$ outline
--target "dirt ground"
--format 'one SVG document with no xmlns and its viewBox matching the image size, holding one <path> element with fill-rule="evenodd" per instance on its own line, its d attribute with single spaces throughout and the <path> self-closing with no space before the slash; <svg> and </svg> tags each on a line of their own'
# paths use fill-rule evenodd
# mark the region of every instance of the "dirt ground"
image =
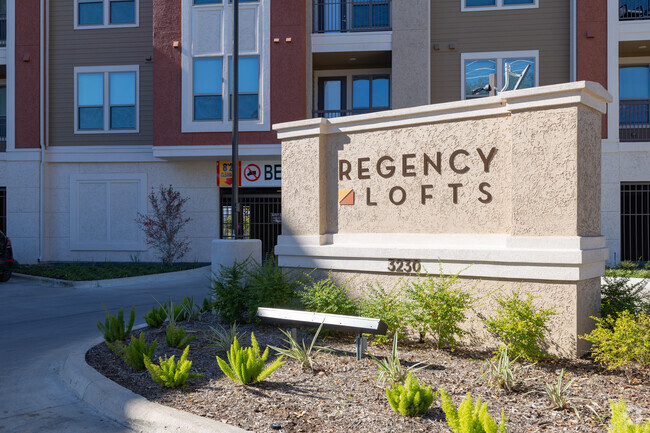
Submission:
<svg viewBox="0 0 650 433">
<path fill-rule="evenodd" d="M 126 365 L 103 344 L 93 347 L 86 356 L 88 363 L 110 379 L 152 401 L 256 432 L 323 432 L 348 433 L 362 429 L 367 432 L 449 432 L 439 401 L 435 401 L 426 415 L 409 418 L 394 412 L 389 406 L 384 389 L 376 383 L 377 368 L 367 357 L 357 362 L 354 355 L 354 339 L 350 336 L 329 336 L 317 344 L 333 348 L 333 352 L 321 352 L 316 359 L 316 371 L 303 371 L 296 361 L 290 359 L 264 382 L 248 387 L 230 381 L 221 371 L 216 361 L 216 355 L 226 359 L 226 355 L 211 348 L 201 331 L 217 325 L 215 315 L 204 314 L 200 321 L 179 323 L 197 339 L 190 344 L 189 359 L 193 362 L 192 371 L 202 373 L 204 377 L 189 381 L 186 387 L 178 389 L 164 388 L 152 381 L 147 371 L 135 371 Z M 627 403 L 631 418 L 637 422 L 650 419 L 650 375 L 648 371 L 607 372 L 589 360 L 553 360 L 541 362 L 526 369 L 520 376 L 520 384 L 515 392 L 509 393 L 489 387 L 480 378 L 484 361 L 492 354 L 464 348 L 452 352 L 439 350 L 427 344 L 404 342 L 398 347 L 403 366 L 423 362 L 430 365 L 417 373 L 417 377 L 436 389 L 443 387 L 458 405 L 468 391 L 488 403 L 489 411 L 496 420 L 503 409 L 508 420 L 508 432 L 605 432 L 610 413 L 608 400 L 623 397 Z M 576 379 L 570 390 L 573 409 L 552 410 L 543 392 L 545 383 L 556 382 L 562 368 L 566 369 L 565 381 Z M 245 325 L 237 328 L 244 334 L 241 345 L 249 345 L 252 330 L 262 349 L 267 345 L 283 346 L 283 336 L 277 328 L 260 325 Z M 145 328 L 144 332 L 147 342 L 158 341 L 155 359 L 165 354 L 179 358 L 182 351 L 165 347 L 165 330 Z M 369 343 L 368 353 L 383 357 L 389 353 L 390 347 Z M 301 331 L 299 337 L 311 342 L 311 336 Z M 271 429 L 271 424 L 279 424 L 280 430 Z M 272 350 L 269 360 L 276 357 Z"/>
</svg>

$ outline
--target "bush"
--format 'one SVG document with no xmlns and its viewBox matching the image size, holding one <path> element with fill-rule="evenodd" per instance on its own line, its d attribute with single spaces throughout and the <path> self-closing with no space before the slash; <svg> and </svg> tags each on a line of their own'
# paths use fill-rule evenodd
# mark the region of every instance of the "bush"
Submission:
<svg viewBox="0 0 650 433">
<path fill-rule="evenodd" d="M 445 414 L 447 423 L 452 432 L 457 433 L 506 433 L 506 419 L 502 410 L 500 424 L 497 428 L 497 424 L 488 412 L 487 403 L 482 404 L 479 397 L 474 405 L 471 394 L 472 393 L 468 393 L 457 409 L 454 405 L 449 395 L 442 387 L 439 391 L 442 408 Z"/>
<path fill-rule="evenodd" d="M 644 292 L 645 280 L 631 285 L 629 278 L 617 278 L 605 277 L 605 282 L 601 287 L 601 317 L 605 318 L 609 316 L 617 317 L 621 312 L 626 311 L 633 315 L 636 315 L 643 311 L 650 313 L 650 302 L 647 295 Z"/>
<path fill-rule="evenodd" d="M 608 369 L 614 369 L 630 363 L 637 363 L 643 366 L 650 366 L 650 315 L 641 312 L 636 318 L 627 311 L 623 311 L 618 317 L 595 318 L 597 327 L 591 333 L 580 337 L 593 343 L 592 352 L 595 360 L 601 364 L 606 365 Z"/>
<path fill-rule="evenodd" d="M 166 329 L 166 345 L 171 348 L 182 348 L 186 346 L 196 338 L 193 336 L 186 336 L 186 334 L 182 327 L 176 327 L 174 323 L 170 323 Z"/>
<path fill-rule="evenodd" d="M 623 399 L 619 399 L 618 403 L 610 400 L 610 403 L 612 414 L 608 431 L 610 433 L 650 433 L 650 421 L 644 424 L 635 424 L 630 419 L 626 405 Z"/>
<path fill-rule="evenodd" d="M 220 270 L 218 275 L 213 276 L 210 292 L 214 300 L 213 304 L 216 312 L 219 314 L 220 320 L 226 323 L 231 324 L 242 320 L 244 314 L 247 310 L 246 281 L 246 268 L 248 265 L 248 261 L 240 262 L 235 261 L 232 266 L 221 266 Z"/>
<path fill-rule="evenodd" d="M 153 306 L 151 310 L 144 316 L 145 321 L 147 325 L 153 328 L 158 328 L 162 326 L 167 318 L 167 303 L 158 307 Z"/>
<path fill-rule="evenodd" d="M 630 260 L 625 260 L 620 262 L 616 268 L 621 270 L 630 271 L 630 272 L 635 271 L 639 268 L 638 263 Z"/>
<path fill-rule="evenodd" d="M 247 270 L 247 304 L 249 320 L 254 320 L 258 307 L 289 307 L 295 302 L 296 296 L 296 292 L 301 283 L 295 272 L 287 272 L 278 266 L 277 259 L 271 255 L 261 264 L 253 263 Z"/>
<path fill-rule="evenodd" d="M 187 380 L 203 376 L 202 374 L 192 373 L 189 372 L 192 362 L 187 360 L 189 350 L 189 346 L 187 346 L 177 364 L 174 360 L 175 356 L 159 358 L 159 366 L 152 363 L 148 357 L 144 357 L 144 363 L 152 378 L 155 382 L 169 388 L 174 388 L 184 386 Z"/>
<path fill-rule="evenodd" d="M 128 325 L 125 325 L 124 320 L 124 313 L 121 307 L 117 315 L 118 316 L 112 316 L 104 306 L 106 314 L 106 318 L 103 325 L 101 321 L 97 322 L 97 326 L 104 336 L 105 341 L 110 342 L 120 340 L 124 340 L 131 332 L 135 318 L 135 311 L 133 306 L 130 315 L 130 319 Z"/>
<path fill-rule="evenodd" d="M 516 358 L 521 358 L 533 361 L 537 361 L 547 356 L 542 346 L 546 334 L 549 330 L 547 323 L 551 316 L 555 314 L 553 308 L 539 309 L 533 306 L 533 296 L 529 293 L 524 301 L 520 297 L 520 293 L 517 289 L 511 296 L 507 295 L 497 299 L 499 306 L 496 316 L 485 319 L 485 323 L 489 331 L 506 345 L 510 354 Z M 500 347 L 497 352 L 502 351 L 504 347 Z"/>
<path fill-rule="evenodd" d="M 405 292 L 410 302 L 410 325 L 419 332 L 421 341 L 427 333 L 432 336 L 438 348 L 446 346 L 455 347 L 458 339 L 462 338 L 467 333 L 459 327 L 466 320 L 466 312 L 473 304 L 474 300 L 472 295 L 454 287 L 459 278 L 459 273 L 451 275 L 443 275 L 441 270 L 440 276 L 436 278 L 429 276 L 412 282 Z"/>
<path fill-rule="evenodd" d="M 181 239 L 179 233 L 190 220 L 190 218 L 184 218 L 184 206 L 188 199 L 181 197 L 180 193 L 174 190 L 171 185 L 166 189 L 161 184 L 157 195 L 152 188 L 148 197 L 152 212 L 151 216 L 139 214 L 135 221 L 145 233 L 147 244 L 158 251 L 163 264 L 170 265 L 176 260 L 180 260 L 190 249 L 187 238 Z"/>
<path fill-rule="evenodd" d="M 145 341 L 142 331 L 137 339 L 133 336 L 131 336 L 131 342 L 128 346 L 124 346 L 121 341 L 116 341 L 114 346 L 107 342 L 107 346 L 116 354 L 125 361 L 126 364 L 137 370 L 145 370 L 144 357 L 151 359 L 157 346 L 157 339 L 149 346 Z"/>
<path fill-rule="evenodd" d="M 386 393 L 390 406 L 396 411 L 403 415 L 408 416 L 423 415 L 427 412 L 434 399 L 434 395 L 430 386 L 425 387 L 424 384 L 415 379 L 412 373 L 409 373 L 403 385 L 398 382 L 391 387 L 386 387 Z"/>
<path fill-rule="evenodd" d="M 349 295 L 344 283 L 341 287 L 333 282 L 331 271 L 327 278 L 323 280 L 312 281 L 303 291 L 299 293 L 299 297 L 303 304 L 306 310 L 310 311 L 335 314 L 350 315 L 357 315 L 358 308 L 355 302 Z"/>
<path fill-rule="evenodd" d="M 400 297 L 400 288 L 398 283 L 392 289 L 387 290 L 379 284 L 373 285 L 369 285 L 366 296 L 360 300 L 360 314 L 365 317 L 378 318 L 385 322 L 388 328 L 387 335 L 379 335 L 375 336 L 375 340 L 379 343 L 383 344 L 389 341 L 388 335 L 393 335 L 397 333 L 400 338 L 406 333 L 407 327 L 407 320 L 408 314 L 405 302 Z"/>
<path fill-rule="evenodd" d="M 263 368 L 269 354 L 269 348 L 267 347 L 261 357 L 258 343 L 253 333 L 251 333 L 251 341 L 252 347 L 248 348 L 241 348 L 236 337 L 227 355 L 229 364 L 219 357 L 216 357 L 219 365 L 224 374 L 232 380 L 245 385 L 256 383 L 262 381 L 266 378 L 284 363 L 282 355 L 275 359 L 275 361 L 265 368 Z"/>
</svg>

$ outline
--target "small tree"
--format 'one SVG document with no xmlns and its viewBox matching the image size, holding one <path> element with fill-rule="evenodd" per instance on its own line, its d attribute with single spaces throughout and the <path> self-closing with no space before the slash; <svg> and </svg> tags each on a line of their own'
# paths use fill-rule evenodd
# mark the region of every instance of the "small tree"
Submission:
<svg viewBox="0 0 650 433">
<path fill-rule="evenodd" d="M 171 265 L 175 259 L 179 260 L 190 250 L 188 238 L 180 238 L 179 233 L 190 220 L 190 218 L 184 218 L 184 211 L 183 207 L 189 198 L 183 198 L 179 192 L 174 190 L 171 185 L 167 188 L 160 184 L 157 195 L 153 188 L 148 196 L 151 207 L 151 215 L 138 214 L 136 221 L 145 234 L 147 245 L 157 249 L 164 265 Z"/>
</svg>

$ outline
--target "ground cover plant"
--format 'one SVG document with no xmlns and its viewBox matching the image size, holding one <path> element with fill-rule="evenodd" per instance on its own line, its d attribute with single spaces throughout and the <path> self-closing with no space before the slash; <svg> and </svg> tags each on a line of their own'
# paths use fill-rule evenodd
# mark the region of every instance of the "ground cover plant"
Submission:
<svg viewBox="0 0 650 433">
<path fill-rule="evenodd" d="M 181 271 L 193 269 L 208 265 L 204 263 L 179 263 L 171 265 L 165 265 L 158 263 L 113 263 L 109 262 L 103 263 L 78 263 L 63 263 L 27 265 L 20 265 L 13 269 L 16 273 L 72 281 L 90 281 L 131 277 Z"/>
</svg>

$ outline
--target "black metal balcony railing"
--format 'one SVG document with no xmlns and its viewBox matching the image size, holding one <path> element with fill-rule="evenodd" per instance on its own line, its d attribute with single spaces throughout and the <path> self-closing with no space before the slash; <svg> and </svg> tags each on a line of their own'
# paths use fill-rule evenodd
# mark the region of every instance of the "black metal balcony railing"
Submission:
<svg viewBox="0 0 650 433">
<path fill-rule="evenodd" d="M 641 20 L 650 19 L 649 0 L 619 0 L 619 20 L 623 21 L 632 20 Z"/>
<path fill-rule="evenodd" d="M 6 14 L 0 14 L 0 47 L 5 47 L 6 45 L 7 29 L 7 23 Z"/>
<path fill-rule="evenodd" d="M 5 152 L 6 150 L 6 116 L 0 116 L 0 152 Z"/>
<path fill-rule="evenodd" d="M 313 33 L 344 32 L 354 32 L 377 31 L 391 30 L 391 0 L 314 0 L 313 4 L 314 8 L 313 15 Z"/>
<path fill-rule="evenodd" d="M 626 100 L 620 102 L 619 109 L 619 141 L 650 141 L 650 100 Z"/>
<path fill-rule="evenodd" d="M 335 110 L 313 110 L 313 117 L 316 118 L 322 117 L 325 118 L 334 118 L 353 115 L 370 113 L 387 110 L 391 108 L 356 108 L 358 109 Z"/>
</svg>

